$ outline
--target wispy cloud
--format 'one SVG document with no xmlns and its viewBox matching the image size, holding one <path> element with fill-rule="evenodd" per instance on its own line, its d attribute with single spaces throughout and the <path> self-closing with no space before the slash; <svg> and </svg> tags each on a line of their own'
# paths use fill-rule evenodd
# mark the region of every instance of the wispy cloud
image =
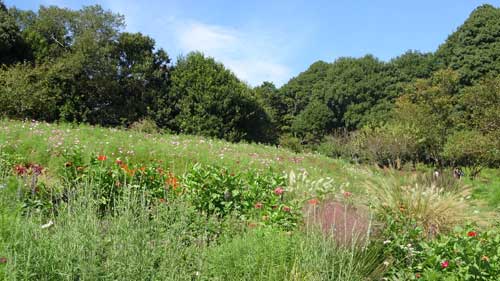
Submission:
<svg viewBox="0 0 500 281">
<path fill-rule="evenodd" d="M 260 26 L 252 28 L 244 27 L 234 27 L 226 25 L 212 24 L 186 17 L 175 1 L 170 4 L 168 13 L 159 13 L 160 7 L 156 1 L 151 2 L 149 15 L 138 11 L 143 11 L 134 1 L 126 0 L 105 0 L 107 7 L 126 16 L 127 30 L 135 32 L 139 31 L 151 36 L 157 41 L 159 47 L 163 48 L 174 57 L 180 54 L 186 54 L 192 51 L 200 51 L 222 63 L 231 70 L 242 80 L 254 86 L 266 81 L 274 82 L 278 86 L 284 84 L 291 76 L 292 72 L 290 68 L 285 62 L 289 54 L 288 45 L 284 41 L 286 36 L 282 36 L 273 32 L 265 32 L 266 28 Z"/>
<path fill-rule="evenodd" d="M 224 26 L 207 24 L 196 21 L 181 22 L 174 20 L 174 37 L 179 48 L 184 53 L 195 51 L 200 51 L 220 61 L 235 73 L 239 78 L 253 86 L 257 85 L 264 81 L 271 81 L 278 85 L 284 84 L 290 76 L 291 70 L 283 63 L 279 61 L 283 56 L 283 51 L 277 39 L 263 33 L 247 32 Z"/>
</svg>

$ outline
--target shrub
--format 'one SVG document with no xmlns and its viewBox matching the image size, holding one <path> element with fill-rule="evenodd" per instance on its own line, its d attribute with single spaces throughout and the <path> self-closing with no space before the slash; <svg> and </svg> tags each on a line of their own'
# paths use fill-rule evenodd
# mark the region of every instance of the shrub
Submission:
<svg viewBox="0 0 500 281">
<path fill-rule="evenodd" d="M 484 231 L 470 225 L 464 228 L 460 227 L 455 228 L 453 232 L 448 235 L 441 235 L 436 239 L 428 241 L 421 241 L 401 247 L 407 251 L 406 256 L 402 258 L 408 261 L 404 266 L 392 267 L 387 276 L 399 280 L 485 280 L 496 280 L 500 274 L 500 254 L 497 247 L 500 243 L 500 232 L 498 227 Z"/>
<path fill-rule="evenodd" d="M 233 174 L 228 169 L 216 166 L 195 164 L 182 178 L 182 183 L 186 193 L 185 195 L 189 202 L 198 210 L 207 216 L 216 215 L 223 217 L 232 214 L 244 219 L 251 219 L 262 224 L 275 224 L 287 229 L 294 228 L 298 223 L 300 216 L 300 209 L 294 200 L 290 198 L 285 186 L 285 177 L 271 173 L 261 173 L 251 170 L 243 174 Z"/>
<path fill-rule="evenodd" d="M 457 131 L 448 138 L 443 150 L 442 154 L 444 158 L 454 165 L 463 166 L 469 168 L 471 178 L 476 177 L 483 167 L 493 166 L 494 167 L 500 165 L 500 142 L 491 138 L 487 135 L 484 135 L 477 131 L 470 130 L 468 131 Z"/>
<path fill-rule="evenodd" d="M 150 134 L 155 134 L 160 132 L 160 130 L 157 125 L 155 121 L 151 119 L 146 118 L 135 122 L 130 125 L 129 129 L 133 131 Z"/>
<path fill-rule="evenodd" d="M 343 133 L 339 133 L 329 136 L 325 137 L 322 143 L 318 145 L 317 151 L 322 154 L 326 155 L 330 157 L 337 158 L 341 157 L 347 159 L 351 159 L 357 161 L 356 153 L 356 149 L 354 149 L 352 139 L 353 135 L 346 132 L 341 132 Z"/>
<path fill-rule="evenodd" d="M 304 150 L 304 146 L 302 144 L 300 139 L 291 135 L 287 134 L 284 134 L 280 136 L 279 141 L 279 145 L 282 147 L 289 149 L 294 152 L 298 153 Z"/>
<path fill-rule="evenodd" d="M 370 128 L 366 127 L 361 130 L 354 136 L 352 145 L 361 158 L 376 163 L 381 166 L 388 166 L 400 168 L 404 162 L 416 161 L 419 145 L 419 141 L 417 137 L 414 133 L 412 127 L 402 124 L 393 123 L 387 124 L 382 127 L 374 128 Z"/>
</svg>

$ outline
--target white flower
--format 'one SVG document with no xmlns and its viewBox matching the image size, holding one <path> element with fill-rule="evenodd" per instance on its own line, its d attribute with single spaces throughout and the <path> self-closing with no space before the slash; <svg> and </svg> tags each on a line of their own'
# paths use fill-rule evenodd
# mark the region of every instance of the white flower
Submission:
<svg viewBox="0 0 500 281">
<path fill-rule="evenodd" d="M 385 261 L 383 262 L 384 266 L 389 266 L 389 262 L 387 261 Z"/>
<path fill-rule="evenodd" d="M 49 222 L 41 226 L 42 229 L 48 228 L 54 225 L 54 223 L 51 219 Z"/>
<path fill-rule="evenodd" d="M 383 241 L 383 244 L 385 245 L 391 243 L 391 240 L 387 240 Z"/>
</svg>

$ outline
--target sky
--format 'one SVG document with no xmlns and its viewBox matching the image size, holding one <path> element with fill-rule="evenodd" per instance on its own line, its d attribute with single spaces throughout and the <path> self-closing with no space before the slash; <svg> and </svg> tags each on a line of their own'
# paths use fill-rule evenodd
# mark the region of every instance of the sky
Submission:
<svg viewBox="0 0 500 281">
<path fill-rule="evenodd" d="M 315 61 L 333 62 L 336 58 L 345 56 L 356 57 L 371 54 L 385 61 L 402 54 L 407 50 L 434 51 L 446 40 L 447 36 L 457 29 L 477 6 L 487 3 L 500 7 L 500 0 L 479 1 L 473 0 L 416 0 L 412 1 L 398 0 L 311 0 L 305 1 L 291 0 L 105 0 L 3 0 L 7 6 L 15 6 L 21 9 L 37 10 L 40 5 L 54 5 L 75 9 L 89 5 L 98 4 L 105 8 L 124 15 L 126 20 L 126 31 L 143 33 L 155 39 L 158 47 L 165 49 L 172 59 L 193 51 L 199 51 L 220 61 L 242 80 L 255 87 L 265 81 L 274 82 L 278 87 L 308 68 Z"/>
</svg>

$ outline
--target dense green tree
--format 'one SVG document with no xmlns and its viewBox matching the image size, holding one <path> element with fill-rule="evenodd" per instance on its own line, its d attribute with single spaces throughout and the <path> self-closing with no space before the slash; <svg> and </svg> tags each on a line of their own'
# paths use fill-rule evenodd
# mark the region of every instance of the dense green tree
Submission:
<svg viewBox="0 0 500 281">
<path fill-rule="evenodd" d="M 294 120 L 292 124 L 292 132 L 304 142 L 308 144 L 321 141 L 321 140 L 327 133 L 331 133 L 333 128 L 334 114 L 326 104 L 318 100 L 314 100 L 307 105 L 307 106 Z"/>
<path fill-rule="evenodd" d="M 390 60 L 389 65 L 391 73 L 395 78 L 395 82 L 410 82 L 416 79 L 425 79 L 430 77 L 433 72 L 439 68 L 439 64 L 435 57 L 433 53 L 423 53 L 418 51 L 410 50 L 403 54 Z"/>
<path fill-rule="evenodd" d="M 285 103 L 284 96 L 276 87 L 272 82 L 264 82 L 259 86 L 258 86 L 253 89 L 256 97 L 267 113 L 271 119 L 274 127 L 278 130 L 280 129 L 280 125 L 283 124 L 283 118 L 287 112 L 287 106 Z"/>
<path fill-rule="evenodd" d="M 5 64 L 11 64 L 26 59 L 30 59 L 31 56 L 29 47 L 25 42 L 18 26 L 15 19 L 9 12 L 6 8 L 4 4 L 0 1 L 0 65 Z"/>
<path fill-rule="evenodd" d="M 254 97 L 248 87 L 237 79 L 235 75 L 213 59 L 205 57 L 202 53 L 191 53 L 185 57 L 179 58 L 176 65 L 171 74 L 171 88 L 170 92 L 175 101 L 174 105 L 178 113 L 175 117 L 175 121 L 181 133 L 198 134 L 227 139 L 233 141 L 245 140 L 258 141 L 269 141 L 266 134 L 270 123 L 270 119 Z"/>
<path fill-rule="evenodd" d="M 358 128 L 371 121 L 366 118 L 369 116 L 375 116 L 380 113 L 375 110 L 383 109 L 381 115 L 386 113 L 384 107 L 376 105 L 392 100 L 394 97 L 390 96 L 386 89 L 390 82 L 386 65 L 371 55 L 368 55 L 359 59 L 353 58 L 341 58 L 335 61 L 329 69 L 325 79 L 321 98 L 335 114 L 335 126 L 351 129 Z"/>
<path fill-rule="evenodd" d="M 499 116 L 500 112 L 500 75 L 495 77 L 487 77 L 475 85 L 464 89 L 458 101 L 458 114 L 456 115 L 455 126 L 461 129 L 470 129 L 477 130 L 484 134 L 493 134 L 495 135 L 494 139 L 500 140 L 500 120 Z"/>
<path fill-rule="evenodd" d="M 280 89 L 281 94 L 286 107 L 286 113 L 281 118 L 281 122 L 280 126 L 283 131 L 288 132 L 295 116 L 297 116 L 308 104 L 315 95 L 317 91 L 321 91 L 323 89 L 318 85 L 325 79 L 327 71 L 330 66 L 329 64 L 323 61 L 317 61 L 310 66 L 307 70 L 301 73 L 296 77 L 291 79 L 287 84 L 283 85 Z"/>
<path fill-rule="evenodd" d="M 473 11 L 467 20 L 452 34 L 447 39 L 439 48 L 436 53 L 437 58 L 448 67 L 458 71 L 463 85 L 469 85 L 479 80 L 487 74 L 496 75 L 500 74 L 500 8 L 496 8 L 490 5 L 482 5 Z"/>
<path fill-rule="evenodd" d="M 459 97 L 459 74 L 452 70 L 440 70 L 433 74 L 431 78 L 418 80 L 408 86 L 404 95 L 398 99 L 394 113 L 395 121 L 403 124 L 407 124 L 407 128 L 412 128 L 414 134 L 418 136 L 420 147 L 418 154 L 423 157 L 419 160 L 442 164 L 441 152 L 448 136 L 452 132 L 454 127 L 454 123 L 457 113 L 456 109 Z"/>
</svg>

